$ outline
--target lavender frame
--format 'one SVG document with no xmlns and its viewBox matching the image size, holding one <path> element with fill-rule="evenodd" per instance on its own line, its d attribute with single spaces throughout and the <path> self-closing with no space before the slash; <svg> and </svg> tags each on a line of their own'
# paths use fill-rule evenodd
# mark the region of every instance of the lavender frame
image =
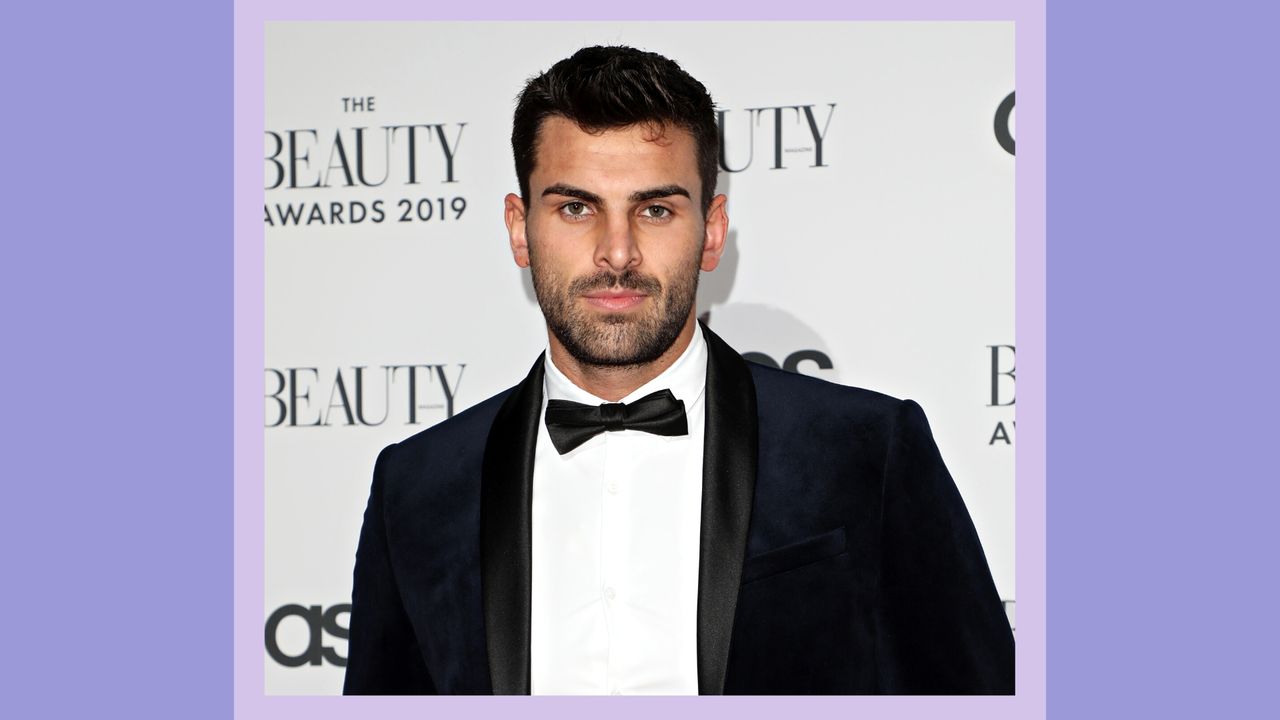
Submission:
<svg viewBox="0 0 1280 720">
<path fill-rule="evenodd" d="M 498 715 L 514 712 L 539 719 L 602 711 L 605 701 L 612 717 L 639 718 L 654 713 L 689 715 L 728 712 L 747 718 L 766 718 L 781 712 L 870 714 L 903 718 L 1033 718 L 1045 715 L 1045 51 L 1045 6 L 1037 2 L 966 1 L 961 8 L 945 0 L 881 1 L 831 9 L 820 2 L 718 2 L 691 8 L 680 2 L 646 3 L 644 10 L 595 7 L 586 12 L 513 2 L 469 3 L 465 10 L 426 7 L 410 0 L 372 0 L 358 5 L 334 0 L 299 2 L 242 0 L 235 5 L 235 351 L 234 355 L 235 579 L 234 649 L 235 715 L 244 718 L 303 716 L 313 720 L 374 715 L 381 718 L 419 718 L 425 713 Z M 260 413 L 263 352 L 263 274 L 260 170 L 263 121 L 263 27 L 270 20 L 715 20 L 1014 20 L 1019 140 L 1016 177 L 1016 289 L 1019 380 L 1016 523 L 1018 620 L 1017 695 L 1008 697 L 574 698 L 343 698 L 266 696 L 263 691 L 263 438 Z"/>
</svg>

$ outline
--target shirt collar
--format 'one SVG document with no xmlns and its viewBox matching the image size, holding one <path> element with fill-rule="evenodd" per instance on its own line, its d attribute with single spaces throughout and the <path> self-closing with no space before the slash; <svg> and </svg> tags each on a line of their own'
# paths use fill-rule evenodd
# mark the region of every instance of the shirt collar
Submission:
<svg viewBox="0 0 1280 720">
<path fill-rule="evenodd" d="M 697 325 L 688 346 L 674 363 L 657 376 L 623 398 L 619 402 L 628 403 L 660 390 L 668 388 L 677 399 L 684 401 L 687 408 L 700 398 L 705 387 L 707 360 L 706 344 L 701 327 Z M 604 404 L 610 402 L 595 396 L 576 385 L 563 374 L 551 359 L 549 347 L 544 358 L 545 378 L 545 398 L 566 400 L 593 405 Z"/>
</svg>

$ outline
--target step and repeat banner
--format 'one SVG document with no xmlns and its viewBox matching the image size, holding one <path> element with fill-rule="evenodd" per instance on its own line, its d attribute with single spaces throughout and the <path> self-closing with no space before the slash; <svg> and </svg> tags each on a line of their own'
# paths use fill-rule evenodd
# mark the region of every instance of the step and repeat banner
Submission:
<svg viewBox="0 0 1280 720">
<path fill-rule="evenodd" d="M 721 267 L 702 276 L 697 312 L 729 343 L 755 361 L 920 402 L 980 534 L 1011 623 L 1015 621 L 1014 528 L 1015 377 L 1014 298 L 1014 51 L 1012 23 L 273 23 L 266 30 L 265 194 L 265 665 L 267 693 L 339 693 L 342 685 L 354 553 L 378 450 L 450 417 L 521 380 L 547 340 L 528 272 L 514 266 L 502 217 L 504 194 L 518 191 L 509 141 L 514 100 L 527 79 L 586 45 L 626 44 L 668 55 L 707 86 L 718 109 L 723 145 L 718 190 L 729 195 L 730 239 Z"/>
</svg>

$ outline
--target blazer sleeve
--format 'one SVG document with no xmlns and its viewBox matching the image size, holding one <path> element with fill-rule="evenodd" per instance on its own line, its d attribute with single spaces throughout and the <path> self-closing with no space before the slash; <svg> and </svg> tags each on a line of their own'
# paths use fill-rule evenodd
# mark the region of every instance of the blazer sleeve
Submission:
<svg viewBox="0 0 1280 720">
<path fill-rule="evenodd" d="M 390 559 L 385 520 L 385 492 L 386 478 L 396 445 L 392 445 L 382 450 L 376 462 L 371 490 L 356 553 L 349 627 L 348 659 L 343 694 L 350 695 L 436 694 L 436 690 L 427 670 L 414 630 L 404 609 Z"/>
<path fill-rule="evenodd" d="M 1014 690 L 1014 640 L 973 523 L 942 459 L 921 406 L 910 400 L 900 403 L 890 437 L 883 477 L 879 609 L 876 623 L 880 691 L 891 694 L 1012 694 Z"/>
</svg>

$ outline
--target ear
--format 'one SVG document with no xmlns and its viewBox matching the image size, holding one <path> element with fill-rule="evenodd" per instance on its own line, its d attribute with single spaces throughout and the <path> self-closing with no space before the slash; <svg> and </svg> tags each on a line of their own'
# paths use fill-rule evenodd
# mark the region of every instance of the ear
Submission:
<svg viewBox="0 0 1280 720">
<path fill-rule="evenodd" d="M 718 266 L 721 256 L 724 251 L 729 221 L 726 210 L 727 198 L 723 193 L 714 197 L 707 212 L 705 220 L 705 235 L 700 267 L 702 271 L 712 271 Z"/>
<path fill-rule="evenodd" d="M 529 268 L 529 256 L 526 229 L 526 213 L 524 203 L 520 196 L 510 193 L 504 197 L 504 218 L 509 233 L 510 245 L 515 263 L 522 268 Z"/>
</svg>

